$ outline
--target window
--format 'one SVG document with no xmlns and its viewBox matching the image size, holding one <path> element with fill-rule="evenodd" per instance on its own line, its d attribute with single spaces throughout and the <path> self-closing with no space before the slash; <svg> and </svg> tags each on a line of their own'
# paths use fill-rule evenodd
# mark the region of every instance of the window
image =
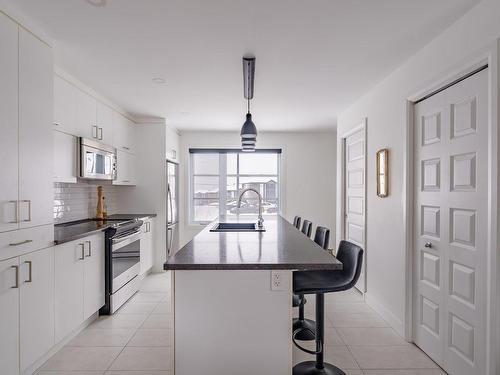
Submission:
<svg viewBox="0 0 500 375">
<path fill-rule="evenodd" d="M 222 215 L 258 215 L 258 196 L 252 192 L 247 192 L 242 199 L 241 207 L 238 209 L 238 199 L 241 191 L 248 188 L 256 189 L 261 195 L 263 200 L 262 206 L 264 215 L 272 215 L 280 212 L 280 160 L 281 150 L 258 150 L 253 153 L 244 153 L 237 150 L 226 149 L 222 150 L 198 149 L 190 149 L 191 161 L 190 198 L 190 222 L 195 223 L 207 223 Z"/>
</svg>

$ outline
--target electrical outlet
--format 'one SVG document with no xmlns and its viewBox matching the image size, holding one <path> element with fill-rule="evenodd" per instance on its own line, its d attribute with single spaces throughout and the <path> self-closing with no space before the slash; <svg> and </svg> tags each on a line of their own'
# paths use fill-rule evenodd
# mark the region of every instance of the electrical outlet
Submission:
<svg viewBox="0 0 500 375">
<path fill-rule="evenodd" d="M 287 289 L 286 280 L 284 280 L 283 271 L 282 271 L 274 270 L 276 271 L 271 271 L 271 290 L 274 291 L 286 291 Z"/>
</svg>

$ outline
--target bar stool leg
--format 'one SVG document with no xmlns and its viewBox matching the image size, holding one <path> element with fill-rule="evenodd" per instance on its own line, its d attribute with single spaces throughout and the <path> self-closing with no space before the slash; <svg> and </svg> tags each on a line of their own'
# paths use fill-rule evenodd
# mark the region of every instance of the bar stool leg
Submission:
<svg viewBox="0 0 500 375">
<path fill-rule="evenodd" d="M 293 326 L 292 333 L 299 329 L 301 331 L 296 335 L 296 339 L 304 341 L 311 341 L 315 339 L 315 335 L 312 333 L 316 331 L 316 326 L 314 321 L 309 319 L 305 319 L 304 309 L 305 299 L 304 295 L 300 295 L 299 311 L 299 315 L 298 319 L 293 319 Z"/>
</svg>

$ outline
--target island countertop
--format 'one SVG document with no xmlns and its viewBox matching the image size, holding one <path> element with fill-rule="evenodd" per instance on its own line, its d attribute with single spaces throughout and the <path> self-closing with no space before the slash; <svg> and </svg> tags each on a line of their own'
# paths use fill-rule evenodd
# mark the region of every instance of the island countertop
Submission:
<svg viewBox="0 0 500 375">
<path fill-rule="evenodd" d="M 220 218 L 207 226 L 164 264 L 164 270 L 264 270 L 268 269 L 297 270 L 337 270 L 342 269 L 342 263 L 298 230 L 278 214 L 276 217 L 266 218 L 264 224 L 265 232 L 210 232 L 217 222 L 256 222 L 248 217 Z"/>
</svg>

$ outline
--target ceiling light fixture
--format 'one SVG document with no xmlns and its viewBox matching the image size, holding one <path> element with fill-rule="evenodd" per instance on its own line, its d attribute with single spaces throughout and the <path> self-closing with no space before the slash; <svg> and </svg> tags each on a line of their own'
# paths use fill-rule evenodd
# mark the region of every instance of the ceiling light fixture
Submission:
<svg viewBox="0 0 500 375">
<path fill-rule="evenodd" d="M 156 77 L 152 78 L 152 81 L 157 84 L 163 84 L 165 83 L 165 79 L 160 77 Z"/>
<path fill-rule="evenodd" d="M 255 125 L 252 120 L 252 116 L 250 112 L 250 101 L 253 97 L 255 70 L 255 56 L 244 56 L 243 61 L 244 94 L 245 99 L 247 99 L 247 109 L 246 120 L 243 125 L 240 133 L 242 140 L 242 151 L 249 152 L 255 151 L 255 147 L 257 135 L 257 130 Z"/>
</svg>

